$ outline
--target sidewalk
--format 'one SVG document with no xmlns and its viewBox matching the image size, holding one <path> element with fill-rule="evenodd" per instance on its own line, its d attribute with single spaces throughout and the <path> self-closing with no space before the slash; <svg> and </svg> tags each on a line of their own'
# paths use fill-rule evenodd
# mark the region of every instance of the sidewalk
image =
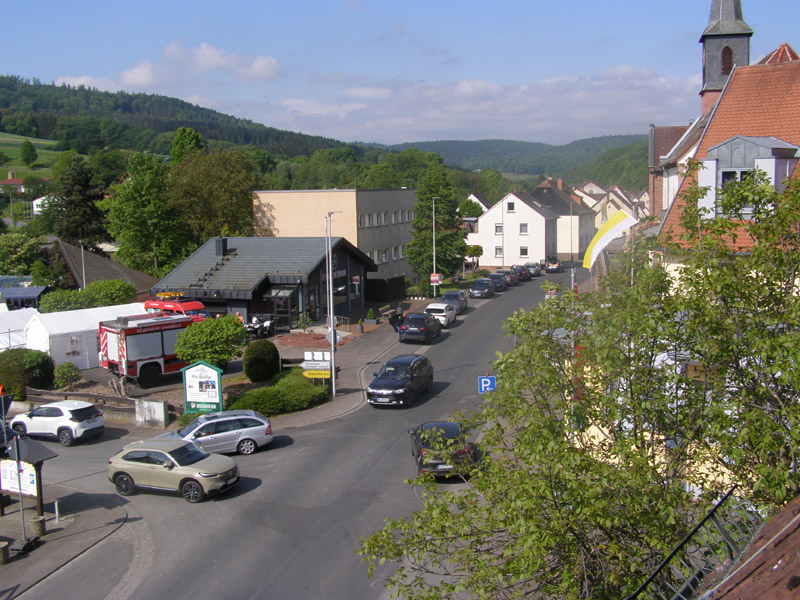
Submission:
<svg viewBox="0 0 800 600">
<path fill-rule="evenodd" d="M 58 484 L 44 486 L 44 510 L 46 533 L 29 553 L 12 555 L 8 564 L 0 565 L 0 600 L 9 600 L 16 597 L 85 552 L 120 528 L 128 519 L 128 514 L 116 493 L 85 494 Z M 397 342 L 397 334 L 384 318 L 380 325 L 366 333 L 360 335 L 337 348 L 335 363 L 339 372 L 336 397 L 322 405 L 302 412 L 270 417 L 277 432 L 326 421 L 348 414 L 365 404 L 362 373 L 371 374 L 383 361 L 383 357 Z M 11 503 L 5 510 L 5 516 L 0 517 L 0 543 L 21 539 L 22 522 L 19 509 L 18 496 L 12 494 Z M 34 536 L 35 499 L 24 498 L 24 515 L 27 534 L 29 538 Z M 280 350 L 283 358 L 302 358 L 306 349 L 283 346 Z M 55 499 L 58 500 L 59 520 L 56 520 Z"/>
</svg>

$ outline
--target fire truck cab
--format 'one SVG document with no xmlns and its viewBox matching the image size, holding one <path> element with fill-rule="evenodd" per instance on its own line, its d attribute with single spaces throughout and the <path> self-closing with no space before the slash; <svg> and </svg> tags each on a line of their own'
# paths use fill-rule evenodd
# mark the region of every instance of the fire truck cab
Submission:
<svg viewBox="0 0 800 600">
<path fill-rule="evenodd" d="M 107 321 L 99 323 L 100 347 L 100 361 L 102 366 L 121 377 L 137 380 L 144 387 L 155 385 L 162 374 L 179 372 L 187 363 L 176 356 L 176 341 L 179 333 L 195 322 L 191 316 L 167 315 L 160 313 L 122 317 L 112 321 Z"/>
</svg>

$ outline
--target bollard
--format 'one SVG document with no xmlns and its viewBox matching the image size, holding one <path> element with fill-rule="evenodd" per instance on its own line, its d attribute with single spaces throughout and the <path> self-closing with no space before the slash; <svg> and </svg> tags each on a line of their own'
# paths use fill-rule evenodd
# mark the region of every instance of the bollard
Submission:
<svg viewBox="0 0 800 600">
<path fill-rule="evenodd" d="M 10 559 L 8 543 L 4 541 L 0 541 L 0 565 L 4 565 L 8 563 Z"/>
<path fill-rule="evenodd" d="M 59 499 L 54 502 L 55 512 L 55 522 L 60 522 Z"/>
<path fill-rule="evenodd" d="M 32 519 L 33 536 L 41 538 L 46 535 L 46 517 L 42 516 L 37 516 Z"/>
</svg>

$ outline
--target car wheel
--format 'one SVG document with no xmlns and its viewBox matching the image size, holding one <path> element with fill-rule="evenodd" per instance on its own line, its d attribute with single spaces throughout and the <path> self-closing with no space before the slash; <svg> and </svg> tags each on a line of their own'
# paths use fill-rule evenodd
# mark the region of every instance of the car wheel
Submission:
<svg viewBox="0 0 800 600">
<path fill-rule="evenodd" d="M 181 493 L 184 499 L 190 503 L 197 503 L 201 501 L 203 497 L 203 490 L 199 483 L 193 480 L 190 480 L 183 483 L 181 487 Z"/>
<path fill-rule="evenodd" d="M 25 425 L 21 423 L 18 423 L 13 425 L 12 429 L 18 433 L 21 437 L 26 435 L 26 429 Z"/>
<path fill-rule="evenodd" d="M 68 447 L 72 445 L 74 440 L 72 432 L 68 429 L 62 429 L 58 431 L 58 440 L 63 446 Z"/>
<path fill-rule="evenodd" d="M 133 494 L 135 490 L 135 486 L 132 478 L 128 475 L 123 473 L 116 476 L 114 480 L 114 483 L 117 493 L 122 496 L 129 496 Z"/>
<path fill-rule="evenodd" d="M 257 447 L 256 443 L 252 440 L 248 439 L 244 439 L 238 443 L 237 452 L 242 455 L 249 455 L 254 453 Z"/>
</svg>

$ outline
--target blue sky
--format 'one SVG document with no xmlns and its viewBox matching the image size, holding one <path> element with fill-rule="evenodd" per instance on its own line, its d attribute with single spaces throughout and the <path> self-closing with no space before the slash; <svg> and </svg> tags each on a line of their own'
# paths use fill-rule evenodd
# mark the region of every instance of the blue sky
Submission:
<svg viewBox="0 0 800 600">
<path fill-rule="evenodd" d="M 175 97 L 274 127 L 348 141 L 394 143 L 449 139 L 470 140 L 495 138 L 563 144 L 581 138 L 613 134 L 646 133 L 649 124 L 670 125 L 685 123 L 699 114 L 701 46 L 697 41 L 708 22 L 711 0 L 578 0 L 570 1 L 495 0 L 490 2 L 432 0 L 230 1 L 139 0 L 135 3 L 112 0 L 41 0 L 35 3 L 4 3 L 0 72 L 48 82 L 92 85 L 100 89 L 153 93 Z M 745 21 L 752 27 L 751 62 L 755 62 L 785 41 L 800 52 L 800 0 L 741 0 Z"/>
</svg>

